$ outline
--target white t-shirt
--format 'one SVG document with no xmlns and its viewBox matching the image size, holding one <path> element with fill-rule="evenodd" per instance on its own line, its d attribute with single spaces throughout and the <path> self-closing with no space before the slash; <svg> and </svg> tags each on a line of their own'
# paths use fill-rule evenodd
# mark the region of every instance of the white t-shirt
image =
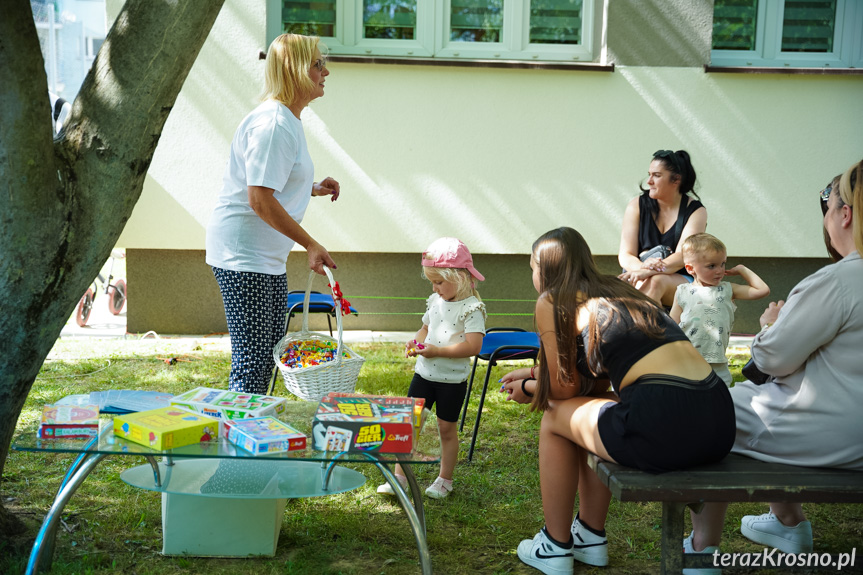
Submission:
<svg viewBox="0 0 863 575">
<path fill-rule="evenodd" d="M 311 197 L 314 173 L 314 167 L 308 151 L 301 121 L 284 105 L 271 99 L 257 106 L 241 123 L 232 141 L 230 157 L 223 178 L 223 187 L 216 207 L 208 224 L 206 239 L 206 264 L 228 270 L 278 275 L 285 274 L 287 257 L 295 242 L 274 229 L 257 215 L 251 207 L 248 198 L 248 186 L 262 186 L 276 190 L 274 196 L 294 220 L 301 223 Z"/>
<path fill-rule="evenodd" d="M 427 300 L 427 309 L 422 319 L 423 324 L 428 326 L 428 334 L 424 343 L 440 346 L 448 346 L 465 341 L 465 333 L 485 333 L 486 306 L 473 296 L 454 302 L 446 301 L 437 294 L 432 294 Z M 428 381 L 444 383 L 460 383 L 467 380 L 470 370 L 470 358 L 444 358 L 440 357 L 428 358 L 417 356 L 416 373 Z"/>
</svg>

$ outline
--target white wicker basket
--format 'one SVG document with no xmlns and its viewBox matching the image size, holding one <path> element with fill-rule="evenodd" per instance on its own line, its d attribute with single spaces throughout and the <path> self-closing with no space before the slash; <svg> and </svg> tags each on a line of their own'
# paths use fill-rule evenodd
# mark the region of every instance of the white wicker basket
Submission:
<svg viewBox="0 0 863 575">
<path fill-rule="evenodd" d="M 338 339 L 315 332 L 310 332 L 308 328 L 308 313 L 310 294 L 315 272 L 310 273 L 304 300 L 302 331 L 287 334 L 274 348 L 274 358 L 284 378 L 288 391 L 299 398 L 309 401 L 318 401 L 330 392 L 341 392 L 350 393 L 354 392 L 360 370 L 365 359 L 343 344 L 343 330 L 341 309 L 336 301 L 336 319 L 338 330 Z M 319 365 L 302 368 L 290 368 L 281 363 L 281 355 L 291 342 L 308 340 L 331 342 L 337 343 L 336 359 Z M 331 272 L 325 265 L 324 270 L 331 286 L 336 286 Z M 347 353 L 351 358 L 343 358 L 343 352 Z"/>
</svg>

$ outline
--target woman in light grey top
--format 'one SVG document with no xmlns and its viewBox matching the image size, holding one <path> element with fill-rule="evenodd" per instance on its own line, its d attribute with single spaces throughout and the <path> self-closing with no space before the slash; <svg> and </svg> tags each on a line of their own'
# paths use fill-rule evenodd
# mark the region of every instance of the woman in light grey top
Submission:
<svg viewBox="0 0 863 575">
<path fill-rule="evenodd" d="M 733 452 L 764 461 L 803 466 L 841 468 L 863 470 L 863 418 L 859 415 L 863 401 L 863 361 L 859 358 L 863 345 L 863 211 L 863 164 L 861 160 L 820 192 L 827 249 L 842 258 L 801 281 L 790 293 L 787 302 L 771 303 L 760 319 L 762 330 L 752 342 L 752 358 L 760 370 L 772 377 L 764 384 L 757 386 L 750 382 L 738 383 L 731 391 L 735 406 L 737 433 Z M 770 503 L 771 512 L 760 516 L 744 516 L 741 523 L 741 532 L 753 541 L 791 553 L 812 552 L 812 531 L 799 503 Z M 727 503 L 709 503 L 700 514 L 693 514 L 693 533 L 684 543 L 688 551 L 711 552 L 718 547 Z"/>
</svg>

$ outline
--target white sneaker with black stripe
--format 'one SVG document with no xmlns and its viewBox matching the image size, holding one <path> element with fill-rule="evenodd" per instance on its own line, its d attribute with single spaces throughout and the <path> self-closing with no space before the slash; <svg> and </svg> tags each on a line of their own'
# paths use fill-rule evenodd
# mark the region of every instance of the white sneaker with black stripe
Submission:
<svg viewBox="0 0 863 575">
<path fill-rule="evenodd" d="M 522 562 L 535 568 L 547 575 L 573 575 L 573 555 L 572 548 L 561 547 L 552 542 L 543 528 L 532 540 L 522 540 L 517 549 L 517 555 Z"/>
<path fill-rule="evenodd" d="M 574 560 L 593 566 L 607 566 L 608 562 L 608 542 L 606 537 L 597 535 L 588 530 L 585 525 L 580 522 L 577 516 L 573 522 L 571 528 L 574 542 L 573 551 Z"/>
</svg>

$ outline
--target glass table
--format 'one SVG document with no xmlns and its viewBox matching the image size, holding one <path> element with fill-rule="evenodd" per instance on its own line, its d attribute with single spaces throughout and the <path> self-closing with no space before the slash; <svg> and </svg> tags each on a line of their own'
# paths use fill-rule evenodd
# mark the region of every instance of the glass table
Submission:
<svg viewBox="0 0 863 575">
<path fill-rule="evenodd" d="M 435 421 L 424 412 L 425 420 L 432 419 L 420 429 L 413 452 L 396 454 L 369 452 L 326 452 L 312 450 L 312 419 L 318 402 L 288 401 L 285 412 L 277 416 L 308 436 L 307 449 L 282 453 L 253 455 L 223 439 L 164 450 L 156 450 L 114 436 L 112 420 L 103 418 L 100 436 L 91 440 L 42 440 L 37 438 L 35 430 L 21 434 L 11 446 L 17 451 L 65 453 L 77 454 L 60 485 L 56 496 L 35 540 L 26 571 L 27 575 L 50 569 L 57 527 L 64 508 L 74 493 L 101 460 L 109 456 L 141 456 L 147 463 L 124 471 L 120 477 L 128 484 L 145 489 L 165 493 L 246 499 L 311 497 L 335 494 L 358 488 L 366 481 L 364 475 L 337 464 L 345 462 L 371 464 L 378 468 L 392 488 L 407 517 L 416 540 L 423 574 L 432 574 L 421 491 L 411 468 L 411 464 L 434 464 L 440 462 L 440 439 Z M 395 463 L 401 464 L 408 482 L 413 504 L 390 468 Z"/>
</svg>

